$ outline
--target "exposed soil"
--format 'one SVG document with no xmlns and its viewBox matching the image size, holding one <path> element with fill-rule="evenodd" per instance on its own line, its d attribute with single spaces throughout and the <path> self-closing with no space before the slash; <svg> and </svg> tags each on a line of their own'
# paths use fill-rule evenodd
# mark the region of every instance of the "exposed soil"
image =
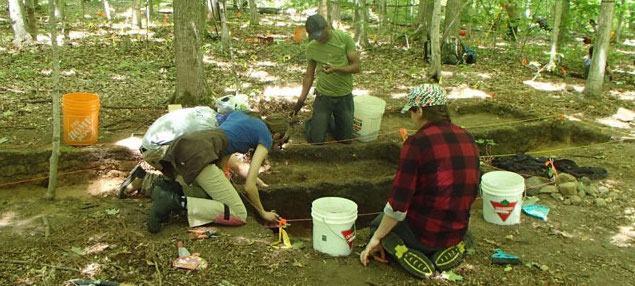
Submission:
<svg viewBox="0 0 635 286">
<path fill-rule="evenodd" d="M 510 139 L 498 139 L 490 154 L 503 154 L 513 151 L 538 151 L 538 155 L 572 159 L 582 166 L 602 166 L 610 172 L 608 178 L 592 184 L 606 187 L 605 205 L 597 205 L 595 197 L 586 196 L 579 205 L 569 205 L 544 193 L 538 203 L 551 207 L 548 222 L 522 215 L 520 225 L 500 226 L 484 222 L 480 200 L 473 207 L 470 229 L 476 239 L 475 249 L 454 272 L 463 276 L 463 282 L 450 282 L 437 275 L 430 281 L 415 281 L 394 262 L 389 265 L 373 263 L 365 269 L 355 254 L 342 258 L 329 257 L 312 250 L 311 221 L 296 221 L 288 228 L 293 242 L 304 242 L 298 249 L 275 249 L 268 245 L 278 238 L 251 214 L 245 227 L 220 227 L 221 237 L 189 242 L 185 214 L 176 214 L 157 236 L 146 232 L 145 219 L 150 205 L 149 198 L 116 199 L 115 190 L 133 164 L 134 156 L 124 165 L 106 159 L 99 170 L 60 176 L 56 201 L 41 200 L 46 190 L 40 181 L 0 186 L 0 285 L 59 285 L 71 278 L 99 278 L 139 285 L 388 285 L 444 284 L 485 285 L 631 285 L 635 277 L 634 238 L 635 238 L 634 155 L 632 122 L 620 129 L 596 123 L 596 119 L 612 116 L 620 106 L 633 111 L 633 47 L 618 45 L 610 61 L 616 72 L 601 98 L 585 98 L 581 93 L 566 90 L 563 85 L 584 86 L 584 79 L 544 73 L 537 81 L 563 87 L 555 92 L 539 91 L 523 83 L 535 74 L 530 68 L 521 65 L 516 44 L 496 45 L 492 42 L 478 48 L 479 64 L 471 66 L 445 66 L 444 87 L 460 96 L 474 91 L 485 98 L 451 99 L 450 106 L 458 124 L 477 134 L 506 134 Z M 62 52 L 61 92 L 90 91 L 101 95 L 99 143 L 91 148 L 110 147 L 114 142 L 143 132 L 166 109 L 165 103 L 173 92 L 175 76 L 172 25 L 161 25 L 159 17 L 148 42 L 142 34 L 122 35 L 130 30 L 106 25 L 102 18 L 87 19 L 84 24 L 74 23 L 71 30 L 90 33 L 87 37 L 77 37 Z M 14 153 L 47 150 L 52 139 L 50 48 L 43 43 L 18 50 L 7 45 L 6 36 L 0 37 L 0 146 L 4 157 Z M 243 39 L 260 35 L 288 36 L 296 26 L 264 26 L 257 28 L 237 28 L 248 20 L 230 16 L 243 93 L 253 93 L 252 104 L 266 114 L 290 109 L 297 96 L 304 66 L 304 45 L 282 42 L 271 44 L 245 43 Z M 354 78 L 358 91 L 386 99 L 387 109 L 378 142 L 399 142 L 398 128 L 407 127 L 407 118 L 396 114 L 408 89 L 422 81 L 425 66 L 415 45 L 409 50 L 386 43 L 390 36 L 378 34 L 374 49 L 362 52 L 363 72 Z M 394 160 L 371 158 L 331 165 L 306 153 L 305 159 L 289 160 L 279 156 L 262 177 L 271 185 L 323 181 L 369 180 L 394 175 Z M 218 42 L 207 39 L 205 45 L 206 73 L 214 95 L 224 95 L 235 83 L 228 57 L 223 56 Z M 187 248 L 209 261 L 209 268 L 200 272 L 172 269 L 177 240 L 184 240 Z M 575 115 L 588 128 L 615 138 L 589 134 L 569 123 L 553 137 L 537 140 L 535 134 L 550 134 L 560 115 Z M 570 74 L 581 74 L 585 47 L 574 43 L 563 48 L 570 54 L 579 54 L 579 58 L 564 59 Z M 489 257 L 497 247 L 522 258 L 522 264 L 510 267 L 493 264 Z M 544 38 L 539 36 L 524 49 L 527 60 L 546 62 Z M 371 216 L 360 216 L 353 253 L 361 251 L 370 234 L 364 224 Z M 302 145 L 302 121 L 310 116 L 309 104 L 300 115 L 301 122 L 294 127 L 293 143 Z M 510 127 L 514 121 L 544 117 L 548 125 L 541 124 Z M 288 14 L 265 18 L 280 23 L 290 23 Z M 69 169 L 101 162 L 98 157 L 90 162 L 74 162 Z M 11 35 L 10 25 L 0 21 L 1 35 Z M 89 5 L 87 13 L 94 16 L 98 8 Z M 310 208 L 305 202 L 288 209 Z M 0 9 L 0 16 L 7 18 L 6 9 Z M 289 204 L 302 198 L 288 197 Z M 288 96 L 282 88 L 294 89 Z M 365 143 L 353 142 L 352 148 Z M 44 153 L 41 164 L 47 164 Z M 492 133 L 479 130 L 487 127 Z"/>
</svg>

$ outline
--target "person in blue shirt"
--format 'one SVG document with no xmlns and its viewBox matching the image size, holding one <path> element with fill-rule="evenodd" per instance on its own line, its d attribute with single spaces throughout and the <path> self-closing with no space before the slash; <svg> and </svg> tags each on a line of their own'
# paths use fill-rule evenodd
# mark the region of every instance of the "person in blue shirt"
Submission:
<svg viewBox="0 0 635 286">
<path fill-rule="evenodd" d="M 247 211 L 238 193 L 223 172 L 223 168 L 228 162 L 231 155 L 235 153 L 245 153 L 254 150 L 247 173 L 244 188 L 248 199 L 262 218 L 269 222 L 277 222 L 280 217 L 275 211 L 266 211 L 261 202 L 257 185 L 259 169 L 269 152 L 288 140 L 288 121 L 285 115 L 273 115 L 263 119 L 251 112 L 236 111 L 229 114 L 217 129 L 196 131 L 184 134 L 158 150 L 151 150 L 143 154 L 144 158 L 149 164 L 158 169 L 167 177 L 176 181 L 178 185 L 158 184 L 152 192 L 153 203 L 148 218 L 148 230 L 154 233 L 160 230 L 162 221 L 166 220 L 171 211 L 185 208 L 188 212 L 188 222 L 191 227 L 212 223 L 227 225 L 241 225 L 246 223 Z M 184 196 L 180 195 L 175 189 L 183 189 Z"/>
</svg>

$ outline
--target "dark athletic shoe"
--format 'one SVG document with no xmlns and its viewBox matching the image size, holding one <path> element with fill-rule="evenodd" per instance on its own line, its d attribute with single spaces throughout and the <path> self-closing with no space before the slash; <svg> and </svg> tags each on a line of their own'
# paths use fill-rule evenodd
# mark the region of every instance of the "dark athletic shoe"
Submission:
<svg viewBox="0 0 635 286">
<path fill-rule="evenodd" d="M 434 271 L 434 266 L 430 259 L 417 250 L 408 248 L 400 237 L 394 233 L 390 233 L 381 240 L 383 248 L 396 259 L 403 268 L 413 276 L 424 279 L 430 277 Z"/>
<path fill-rule="evenodd" d="M 437 252 L 432 256 L 432 260 L 434 264 L 440 271 L 444 271 L 449 270 L 455 267 L 462 261 L 465 250 L 465 242 L 461 241 L 456 245 Z"/>
<path fill-rule="evenodd" d="M 179 200 L 178 190 L 182 187 L 177 182 L 160 179 L 156 179 L 153 183 L 152 198 L 152 205 L 149 212 L 147 221 L 148 231 L 155 234 L 161 230 L 161 222 L 167 221 L 171 212 L 177 210 L 183 209 Z"/>
<path fill-rule="evenodd" d="M 128 185 L 134 180 L 137 178 L 141 178 L 145 177 L 146 173 L 146 171 L 142 168 L 140 164 L 137 164 L 132 170 L 129 174 L 128 176 L 120 186 L 118 196 L 119 200 L 120 199 L 126 198 L 125 190 Z"/>
</svg>

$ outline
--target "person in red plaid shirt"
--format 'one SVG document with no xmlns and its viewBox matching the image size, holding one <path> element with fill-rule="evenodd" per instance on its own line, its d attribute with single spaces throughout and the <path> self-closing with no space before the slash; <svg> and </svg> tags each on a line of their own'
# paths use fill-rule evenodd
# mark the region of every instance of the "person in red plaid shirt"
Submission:
<svg viewBox="0 0 635 286">
<path fill-rule="evenodd" d="M 465 251 L 465 242 L 471 206 L 476 197 L 480 175 L 479 170 L 479 150 L 471 134 L 465 130 L 451 123 L 446 104 L 446 94 L 437 84 L 423 84 L 413 89 L 408 95 L 408 101 L 401 113 L 409 112 L 412 121 L 418 131 L 404 142 L 400 157 L 400 162 L 391 193 L 383 212 L 371 224 L 371 228 L 374 232 L 366 248 L 360 255 L 360 260 L 364 266 L 379 251 L 384 258 L 386 250 L 411 274 L 420 278 L 426 278 L 432 275 L 436 269 L 443 271 L 450 269 L 459 264 Z"/>
</svg>

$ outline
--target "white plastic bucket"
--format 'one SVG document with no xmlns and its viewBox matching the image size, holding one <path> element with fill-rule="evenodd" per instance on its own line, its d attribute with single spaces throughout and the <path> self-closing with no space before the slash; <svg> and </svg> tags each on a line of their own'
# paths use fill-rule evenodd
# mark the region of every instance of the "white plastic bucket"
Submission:
<svg viewBox="0 0 635 286">
<path fill-rule="evenodd" d="M 368 142 L 376 140 L 378 136 L 381 124 L 382 117 L 385 109 L 386 103 L 384 100 L 373 96 L 356 96 L 354 99 L 354 116 L 353 131 L 360 141 L 364 142 Z"/>
<path fill-rule="evenodd" d="M 324 197 L 312 201 L 311 215 L 313 219 L 313 247 L 316 251 L 335 256 L 346 256 L 350 254 L 353 247 L 353 242 L 356 232 L 355 223 L 357 216 L 357 204 L 350 200 L 338 197 Z"/>
<path fill-rule="evenodd" d="M 504 225 L 519 224 L 522 205 L 523 195 L 525 187 L 523 177 L 515 173 L 507 171 L 493 171 L 482 175 L 481 186 L 483 201 L 483 214 L 485 221 L 495 224 Z"/>
</svg>

